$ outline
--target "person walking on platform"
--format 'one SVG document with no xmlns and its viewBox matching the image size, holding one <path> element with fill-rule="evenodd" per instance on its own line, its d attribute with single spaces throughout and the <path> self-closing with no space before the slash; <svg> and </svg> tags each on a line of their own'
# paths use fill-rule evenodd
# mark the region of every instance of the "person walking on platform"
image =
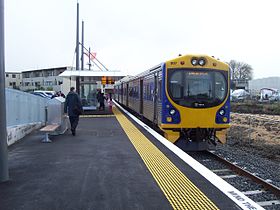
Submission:
<svg viewBox="0 0 280 210">
<path fill-rule="evenodd" d="M 71 86 L 70 91 L 67 95 L 66 100 L 64 106 L 64 113 L 66 114 L 68 113 L 69 118 L 71 126 L 71 131 L 73 136 L 77 135 L 76 134 L 76 128 L 78 124 L 79 120 L 79 115 L 83 113 L 82 104 L 79 95 L 75 92 L 75 88 Z"/>
<path fill-rule="evenodd" d="M 96 96 L 96 97 L 98 104 L 99 110 L 100 108 L 100 101 L 99 101 L 101 97 L 101 90 L 98 90 L 98 92 Z"/>
<path fill-rule="evenodd" d="M 99 108 L 99 110 L 105 110 L 105 100 L 107 100 L 105 96 L 104 97 L 104 93 L 101 93 L 98 100 L 100 105 Z"/>
</svg>

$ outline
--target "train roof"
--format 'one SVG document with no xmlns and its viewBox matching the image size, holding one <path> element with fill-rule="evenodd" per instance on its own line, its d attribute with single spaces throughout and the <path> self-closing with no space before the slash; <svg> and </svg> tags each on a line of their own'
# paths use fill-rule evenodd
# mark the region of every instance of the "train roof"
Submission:
<svg viewBox="0 0 280 210">
<path fill-rule="evenodd" d="M 228 64 L 227 63 L 220 60 L 220 59 L 213 56 L 211 56 L 204 54 L 187 54 L 183 55 L 180 55 L 177 57 L 166 61 L 165 63 L 180 62 L 184 62 L 188 61 L 190 62 L 192 58 L 198 58 L 196 59 L 203 58 L 214 63 L 218 64 L 219 68 L 223 67 L 224 69 L 227 65 L 228 68 Z M 214 67 L 212 66 L 211 66 L 212 68 Z"/>
<path fill-rule="evenodd" d="M 129 75 L 125 77 L 124 77 L 121 79 L 115 82 L 115 85 L 118 85 L 124 82 L 125 82 L 129 81 L 135 77 L 136 76 Z"/>
<path fill-rule="evenodd" d="M 160 69 L 162 66 L 162 64 L 160 64 L 158 65 L 153 67 L 141 73 L 136 75 L 135 78 L 138 78 L 146 75 L 150 73 L 151 72 L 153 72 Z"/>
<path fill-rule="evenodd" d="M 130 75 L 123 78 L 122 79 L 115 82 L 115 85 L 118 85 L 124 82 L 126 82 L 142 77 L 150 73 L 151 72 L 155 71 L 161 68 L 162 64 L 158 64 L 160 65 L 154 66 L 154 67 L 147 70 L 141 73 L 134 76 Z"/>
<path fill-rule="evenodd" d="M 80 76 L 85 76 L 89 77 L 96 76 L 108 76 L 122 77 L 126 75 L 122 72 L 117 70 L 113 71 L 104 71 L 86 70 L 67 70 L 65 71 L 58 76 L 63 77 Z"/>
</svg>

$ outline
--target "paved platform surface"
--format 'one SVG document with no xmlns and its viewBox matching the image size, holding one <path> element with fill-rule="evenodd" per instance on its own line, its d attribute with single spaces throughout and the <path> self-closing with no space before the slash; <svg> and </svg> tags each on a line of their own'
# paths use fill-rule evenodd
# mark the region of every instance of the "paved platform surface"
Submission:
<svg viewBox="0 0 280 210">
<path fill-rule="evenodd" d="M 0 184 L 0 209 L 29 209 L 27 210 L 38 209 L 172 209 L 171 205 L 123 130 L 116 118 L 112 115 L 105 117 L 87 117 L 81 118 L 77 130 L 76 136 L 72 136 L 69 132 L 63 135 L 55 136 L 50 136 L 52 143 L 41 143 L 41 139 L 45 136 L 39 131 L 34 132 L 22 140 L 9 148 L 9 163 L 10 181 Z M 190 177 L 199 188 L 221 209 L 239 209 L 236 205 L 231 202 L 227 197 L 220 193 L 205 180 L 201 180 L 197 174 L 162 145 L 146 133 L 154 144 L 159 147 L 162 151 L 172 162 L 176 162 L 176 166 L 185 174 Z"/>
<path fill-rule="evenodd" d="M 77 130 L 77 136 L 72 136 L 70 132 L 60 136 L 51 136 L 53 143 L 40 143 L 44 135 L 40 132 L 35 132 L 28 136 L 20 142 L 9 148 L 9 161 L 10 181 L 0 184 L 0 209 L 94 209 L 171 209 L 170 205 L 157 185 L 143 164 L 141 159 L 135 150 L 133 146 L 127 139 L 126 135 L 114 117 L 108 117 L 106 118 L 81 118 Z"/>
</svg>

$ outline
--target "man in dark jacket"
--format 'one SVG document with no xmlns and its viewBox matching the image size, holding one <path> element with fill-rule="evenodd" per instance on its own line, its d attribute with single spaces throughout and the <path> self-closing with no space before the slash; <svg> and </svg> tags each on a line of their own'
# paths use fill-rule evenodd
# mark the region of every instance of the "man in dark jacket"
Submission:
<svg viewBox="0 0 280 210">
<path fill-rule="evenodd" d="M 74 87 L 72 87 L 71 86 L 70 91 L 67 95 L 64 107 L 64 113 L 68 113 L 69 118 L 71 126 L 71 131 L 73 136 L 75 136 L 76 132 L 76 128 L 78 124 L 79 118 L 79 116 L 82 112 L 82 106 L 80 98 L 76 92 Z"/>
<path fill-rule="evenodd" d="M 99 109 L 100 110 L 105 110 L 105 103 L 104 102 L 106 99 L 104 95 L 104 93 L 101 93 L 99 96 L 98 100 L 100 104 Z"/>
</svg>

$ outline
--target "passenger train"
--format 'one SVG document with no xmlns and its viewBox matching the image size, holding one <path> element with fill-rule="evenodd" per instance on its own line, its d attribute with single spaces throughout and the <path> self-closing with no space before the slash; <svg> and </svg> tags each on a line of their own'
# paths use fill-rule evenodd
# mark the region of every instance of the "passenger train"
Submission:
<svg viewBox="0 0 280 210">
<path fill-rule="evenodd" d="M 164 136 L 170 141 L 185 151 L 197 151 L 209 149 L 212 145 L 216 145 L 217 141 L 224 143 L 226 142 L 225 134 L 230 122 L 230 81 L 229 68 L 228 64 L 207 55 L 184 55 L 162 63 L 138 75 L 125 77 L 115 83 L 115 100 L 119 103 L 156 125 L 164 132 Z"/>
</svg>

